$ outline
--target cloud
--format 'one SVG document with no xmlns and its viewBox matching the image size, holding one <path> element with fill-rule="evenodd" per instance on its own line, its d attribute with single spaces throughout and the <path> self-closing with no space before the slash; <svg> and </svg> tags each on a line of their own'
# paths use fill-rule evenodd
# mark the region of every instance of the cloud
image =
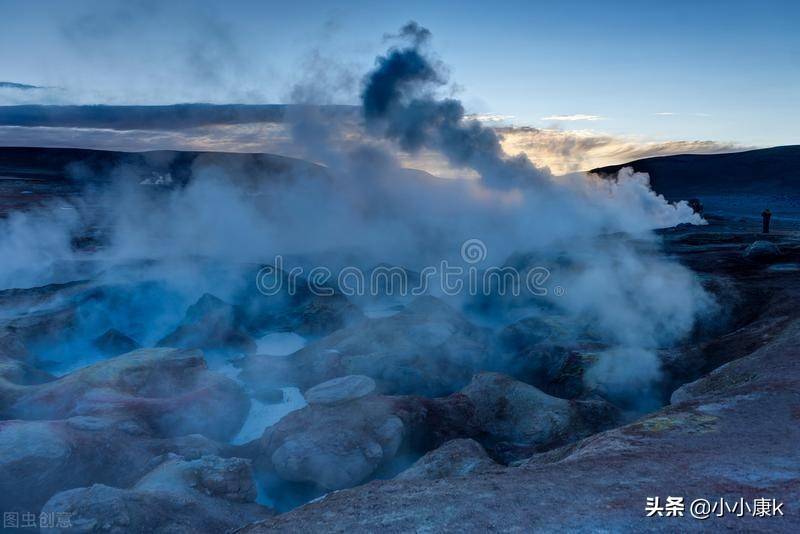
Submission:
<svg viewBox="0 0 800 534">
<path fill-rule="evenodd" d="M 166 130 L 122 130 L 99 128 L 39 127 L 0 126 L 0 146 L 27 146 L 79 148 L 124 151 L 182 150 L 233 152 L 263 152 L 290 155 L 288 140 L 289 136 L 284 125 L 273 123 L 255 123 L 235 126 L 225 125 L 205 126 L 172 131 Z"/>
<path fill-rule="evenodd" d="M 678 114 L 674 112 L 656 112 L 658 113 L 654 113 L 654 115 L 659 116 L 674 116 Z"/>
<path fill-rule="evenodd" d="M 588 114 L 573 114 L 569 115 L 555 115 L 544 117 L 540 120 L 557 121 L 594 121 L 603 120 L 606 118 L 601 116 Z"/>
<path fill-rule="evenodd" d="M 0 106 L 0 125 L 5 126 L 92 128 L 107 128 L 121 130 L 149 129 L 154 130 L 177 130 L 194 127 L 222 124 L 241 124 L 257 122 L 282 122 L 286 106 L 280 105 L 244 105 L 178 104 L 162 106 L 121 106 L 103 105 L 81 106 L 36 105 Z"/>
<path fill-rule="evenodd" d="M 35 90 L 39 90 L 48 89 L 47 87 L 13 82 L 4 81 L 0 81 L 0 89 L 10 89 L 26 91 Z"/>
<path fill-rule="evenodd" d="M 693 154 L 731 152 L 754 148 L 733 143 L 708 140 L 681 140 L 653 141 L 632 137 L 618 136 L 585 130 L 542 129 L 530 127 L 507 127 L 496 129 L 503 137 L 502 143 L 504 150 L 511 154 L 523 153 L 549 167 L 555 174 L 563 174 L 650 157 L 679 154 Z"/>
<path fill-rule="evenodd" d="M 489 123 L 498 123 L 507 122 L 516 119 L 514 115 L 495 114 L 489 113 L 480 113 L 476 114 L 469 114 L 465 116 L 465 119 L 470 120 L 476 120 L 480 122 Z"/>
<path fill-rule="evenodd" d="M 357 146 L 366 139 L 358 108 L 349 106 L 237 105 L 185 104 L 168 106 L 0 106 L 0 146 L 52 146 L 132 151 L 169 149 L 238 152 L 266 152 L 304 158 L 309 156 L 297 150 L 299 145 L 290 143 L 286 116 L 293 118 L 297 128 L 298 116 L 311 114 L 319 117 L 317 123 L 336 125 L 341 145 Z M 473 116 L 468 119 L 479 119 L 498 135 L 503 149 L 511 155 L 523 154 L 558 175 L 660 155 L 731 152 L 751 148 L 733 143 L 705 140 L 682 140 L 654 141 L 631 136 L 612 135 L 588 130 L 543 129 L 523 126 L 508 126 L 492 121 L 506 116 Z M 397 153 L 404 166 L 423 169 L 439 176 L 464 176 L 466 171 L 458 166 L 452 166 L 438 152 L 421 150 L 415 153 Z"/>
</svg>

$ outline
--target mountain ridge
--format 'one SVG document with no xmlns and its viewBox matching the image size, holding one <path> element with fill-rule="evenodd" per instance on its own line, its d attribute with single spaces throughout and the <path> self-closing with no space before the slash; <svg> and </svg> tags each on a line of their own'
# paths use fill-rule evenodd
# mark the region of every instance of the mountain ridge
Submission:
<svg viewBox="0 0 800 534">
<path fill-rule="evenodd" d="M 632 167 L 635 171 L 649 173 L 652 188 L 671 200 L 685 199 L 690 196 L 757 193 L 796 194 L 800 185 L 800 145 L 786 145 L 775 147 L 717 154 L 685 154 L 645 158 L 621 164 L 597 168 L 587 171 L 605 177 L 612 176 L 625 167 Z"/>
</svg>

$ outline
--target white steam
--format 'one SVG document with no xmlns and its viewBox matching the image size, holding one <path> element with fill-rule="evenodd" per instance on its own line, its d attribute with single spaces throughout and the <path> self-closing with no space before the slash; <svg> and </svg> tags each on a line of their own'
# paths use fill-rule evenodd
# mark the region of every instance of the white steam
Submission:
<svg viewBox="0 0 800 534">
<path fill-rule="evenodd" d="M 650 189 L 647 175 L 623 169 L 613 181 L 580 174 L 556 178 L 526 160 L 508 158 L 489 134 L 456 115 L 443 124 L 432 119 L 437 112 L 452 112 L 453 101 L 409 103 L 427 121 L 404 129 L 446 152 L 452 165 L 451 174 L 462 173 L 463 179 L 443 179 L 399 166 L 396 150 L 386 150 L 388 136 L 362 124 L 365 142 L 354 150 L 336 142 L 348 133 L 313 113 L 296 116 L 293 144 L 326 167 L 290 169 L 278 175 L 258 176 L 231 166 L 196 164 L 191 182 L 183 188 L 156 190 L 120 175 L 119 182 L 90 200 L 111 242 L 99 252 L 76 255 L 69 244 L 77 224 L 77 212 L 57 209 L 11 216 L 0 228 L 0 282 L 5 288 L 45 283 L 62 260 L 91 259 L 112 267 L 138 260 L 156 260 L 150 271 L 191 301 L 188 294 L 209 291 L 225 299 L 221 282 L 190 266 L 196 257 L 224 264 L 271 263 L 275 255 L 304 255 L 335 268 L 346 261 L 365 268 L 382 261 L 415 269 L 458 257 L 462 241 L 478 238 L 486 244 L 489 254 L 482 268 L 501 264 L 513 252 L 531 252 L 566 291 L 563 297 L 551 303 L 578 328 L 587 328 L 611 349 L 588 378 L 614 387 L 659 373 L 654 350 L 677 342 L 689 334 L 698 315 L 709 310 L 710 300 L 690 271 L 660 253 L 653 229 L 685 223 L 704 223 L 684 201 L 673 205 Z"/>
<path fill-rule="evenodd" d="M 0 288 L 8 288 L 29 287 L 63 279 L 59 262 L 72 258 L 71 234 L 78 227 L 79 219 L 78 213 L 71 205 L 56 203 L 46 210 L 39 210 L 27 213 L 18 211 L 11 213 L 7 219 L 0 219 Z"/>
</svg>

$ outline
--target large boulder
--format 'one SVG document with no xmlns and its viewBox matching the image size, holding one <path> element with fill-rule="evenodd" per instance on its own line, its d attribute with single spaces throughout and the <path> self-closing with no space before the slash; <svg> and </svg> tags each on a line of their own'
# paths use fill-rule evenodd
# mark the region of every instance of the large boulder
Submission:
<svg viewBox="0 0 800 534">
<path fill-rule="evenodd" d="M 503 328 L 494 336 L 492 348 L 495 354 L 486 370 L 500 372 L 531 384 L 553 396 L 570 399 L 584 398 L 595 394 L 594 388 L 584 378 L 585 373 L 596 363 L 598 354 L 610 348 L 602 340 L 602 336 L 591 323 L 576 323 L 574 319 L 552 310 L 548 313 L 526 317 Z"/>
<path fill-rule="evenodd" d="M 138 532 L 188 533 L 203 532 L 226 532 L 245 524 L 272 516 L 272 511 L 255 503 L 256 492 L 249 461 L 237 458 L 224 459 L 214 456 L 205 456 L 191 461 L 176 455 L 169 455 L 164 462 L 143 477 L 131 489 L 123 489 L 100 484 L 68 490 L 54 495 L 43 508 L 43 514 L 68 514 L 71 526 L 63 532 L 106 532 L 115 533 Z"/>
<path fill-rule="evenodd" d="M 763 240 L 758 240 L 749 245 L 744 252 L 744 257 L 750 260 L 757 261 L 770 261 L 779 258 L 782 254 L 780 248 L 772 242 Z"/>
<path fill-rule="evenodd" d="M 115 329 L 110 329 L 102 335 L 93 340 L 93 346 L 106 356 L 111 357 L 130 352 L 141 348 L 138 342 L 121 332 Z"/>
<path fill-rule="evenodd" d="M 257 345 L 242 323 L 241 314 L 237 307 L 227 303 L 210 294 L 204 294 L 196 303 L 189 307 L 181 324 L 172 332 L 159 341 L 158 345 L 164 347 L 193 348 L 219 352 L 254 353 Z"/>
<path fill-rule="evenodd" d="M 487 359 L 487 334 L 445 303 L 432 297 L 421 297 L 413 302 L 404 310 L 390 317 L 371 319 L 338 331 L 307 346 L 287 358 L 261 357 L 247 357 L 243 363 L 242 378 L 252 385 L 257 386 L 275 381 L 294 384 L 304 389 L 333 378 L 348 375 L 364 375 L 374 379 L 380 392 L 387 394 L 416 394 L 432 397 L 445 395 L 457 390 L 468 382 L 473 373 L 484 367 Z"/>
<path fill-rule="evenodd" d="M 551 396 L 533 386 L 499 373 L 485 372 L 474 376 L 472 381 L 460 392 L 471 401 L 475 411 L 471 426 L 478 430 L 477 439 L 498 458 L 509 461 L 568 442 L 576 440 L 614 425 L 618 419 L 617 409 L 602 399 L 593 400 L 571 401 Z"/>
<path fill-rule="evenodd" d="M 393 460 L 403 441 L 406 431 L 405 416 L 396 406 L 393 398 L 372 396 L 335 404 L 311 404 L 286 416 L 275 425 L 267 429 L 255 445 L 257 449 L 256 466 L 259 470 L 273 471 L 286 481 L 311 483 L 324 490 L 333 490 L 353 486 L 366 480 L 380 467 Z"/>
<path fill-rule="evenodd" d="M 494 439 L 505 440 L 515 443 L 549 443 L 567 428 L 570 422 L 570 401 L 550 396 L 535 387 L 498 373 L 479 373 L 461 392 L 469 398 L 476 407 L 476 419 L 481 430 Z"/>
<path fill-rule="evenodd" d="M 201 353 L 196 351 L 161 348 L 157 349 L 143 349 L 91 365 L 51 382 L 23 388 L 7 410 L 9 417 L 24 419 L 61 419 L 82 415 L 119 415 L 138 418 L 153 429 L 157 436 L 166 437 L 199 433 L 225 442 L 239 430 L 249 410 L 249 400 L 239 384 L 223 375 L 209 371 Z"/>
<path fill-rule="evenodd" d="M 499 332 L 494 341 L 494 348 L 496 355 L 489 370 L 498 371 L 534 385 L 549 394 L 565 398 L 577 398 L 591 393 L 583 378 L 585 372 L 595 361 L 595 353 L 605 348 L 596 337 L 586 333 L 576 337 L 575 329 L 557 318 L 528 317 L 505 327 Z"/>
<path fill-rule="evenodd" d="M 110 416 L 81 416 L 59 421 L 31 421 L 13 420 L 0 422 L 0 508 L 4 510 L 38 511 L 47 499 L 58 491 L 94 483 L 129 486 L 148 470 L 154 457 L 171 452 L 194 458 L 206 454 L 219 454 L 223 447 L 199 435 L 165 439 L 154 438 L 149 427 L 136 420 Z"/>
<path fill-rule="evenodd" d="M 294 331 L 303 336 L 323 336 L 352 324 L 360 322 L 364 317 L 362 312 L 342 294 L 336 293 L 328 296 L 322 295 L 315 295 L 289 313 L 287 324 L 282 325 L 282 328 Z"/>
</svg>

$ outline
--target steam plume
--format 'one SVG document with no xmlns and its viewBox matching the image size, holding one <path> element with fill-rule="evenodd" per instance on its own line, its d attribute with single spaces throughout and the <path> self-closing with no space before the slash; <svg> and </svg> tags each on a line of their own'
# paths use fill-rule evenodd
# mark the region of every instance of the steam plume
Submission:
<svg viewBox="0 0 800 534">
<path fill-rule="evenodd" d="M 606 377 L 615 389 L 656 379 L 657 349 L 674 344 L 689 334 L 696 318 L 710 309 L 710 301 L 691 272 L 661 254 L 652 228 L 703 222 L 684 201 L 673 205 L 649 189 L 648 176 L 624 170 L 613 181 L 580 174 L 556 178 L 524 156 L 508 157 L 494 131 L 466 118 L 460 101 L 436 97 L 446 80 L 443 66 L 426 52 L 431 36 L 429 31 L 411 22 L 395 36 L 408 43 L 378 58 L 375 70 L 365 78 L 362 96 L 364 139 L 355 147 L 337 142 L 346 134 L 317 113 L 290 114 L 292 143 L 323 167 L 292 167 L 265 179 L 247 167 L 198 157 L 189 184 L 162 192 L 142 191 L 135 169 L 117 169 L 115 184 L 89 203 L 100 206 L 110 242 L 90 257 L 108 268 L 148 260 L 147 277 L 158 279 L 173 294 L 179 294 L 179 311 L 207 291 L 223 298 L 235 291 L 234 268 L 224 278 L 196 266 L 197 257 L 220 264 L 270 262 L 277 253 L 336 268 L 346 261 L 365 268 L 381 261 L 414 268 L 457 257 L 461 243 L 470 238 L 481 238 L 488 246 L 487 264 L 501 264 L 514 252 L 530 252 L 539 264 L 553 269 L 553 277 L 566 288 L 566 295 L 533 313 L 556 309 L 576 331 L 590 329 L 611 349 L 604 358 L 620 354 L 648 362 L 637 366 L 600 365 L 590 377 L 600 384 Z M 10 223 L 0 237 L 0 248 L 41 265 L 87 257 L 70 252 L 68 226 L 51 211 L 37 214 L 36 235 L 48 237 L 50 255 L 43 255 L 22 225 Z M 464 178 L 443 180 L 398 164 L 399 150 L 441 153 Z M 6 285 L 34 283 L 17 277 L 21 265 L 3 263 L 0 278 Z M 181 317 L 159 316 L 158 328 L 167 328 Z M 515 319 L 501 314 L 490 318 L 498 324 Z"/>
</svg>

